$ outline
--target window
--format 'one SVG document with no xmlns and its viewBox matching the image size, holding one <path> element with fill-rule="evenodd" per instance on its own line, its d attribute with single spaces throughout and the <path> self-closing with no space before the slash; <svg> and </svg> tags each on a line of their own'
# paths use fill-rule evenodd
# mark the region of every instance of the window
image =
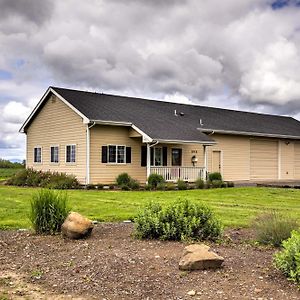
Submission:
<svg viewBox="0 0 300 300">
<path fill-rule="evenodd" d="M 51 146 L 50 151 L 51 152 L 50 155 L 51 156 L 50 161 L 52 163 L 58 163 L 59 161 L 59 147 L 57 146 Z"/>
<path fill-rule="evenodd" d="M 182 162 L 182 149 L 174 148 L 172 150 L 172 166 L 181 166 Z"/>
<path fill-rule="evenodd" d="M 42 151 L 41 147 L 35 147 L 34 150 L 34 163 L 41 163 L 42 161 Z"/>
<path fill-rule="evenodd" d="M 162 148 L 154 148 L 154 166 L 162 166 Z"/>
<path fill-rule="evenodd" d="M 69 163 L 75 163 L 76 159 L 76 145 L 67 145 L 66 148 L 66 162 Z"/>
<path fill-rule="evenodd" d="M 131 163 L 131 147 L 127 147 L 122 145 L 109 145 L 107 146 L 102 146 L 102 160 L 101 158 L 102 163 L 110 163 L 125 164 Z"/>
<path fill-rule="evenodd" d="M 125 146 L 113 145 L 109 145 L 108 148 L 108 162 L 111 163 L 125 163 L 126 159 L 125 150 Z"/>
</svg>

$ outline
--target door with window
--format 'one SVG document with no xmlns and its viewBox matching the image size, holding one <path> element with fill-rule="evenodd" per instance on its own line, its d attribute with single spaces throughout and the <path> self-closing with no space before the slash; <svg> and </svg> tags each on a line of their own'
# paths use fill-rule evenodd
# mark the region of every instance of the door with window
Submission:
<svg viewBox="0 0 300 300">
<path fill-rule="evenodd" d="M 213 151 L 212 154 L 212 172 L 217 172 L 221 173 L 222 166 L 221 165 L 221 151 Z"/>
<path fill-rule="evenodd" d="M 182 164 L 182 149 L 176 148 L 172 148 L 172 166 L 181 166 Z"/>
</svg>

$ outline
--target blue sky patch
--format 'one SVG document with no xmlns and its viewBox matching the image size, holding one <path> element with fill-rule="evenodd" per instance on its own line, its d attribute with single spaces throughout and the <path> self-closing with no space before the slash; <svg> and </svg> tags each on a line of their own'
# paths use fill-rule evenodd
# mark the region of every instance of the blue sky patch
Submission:
<svg viewBox="0 0 300 300">
<path fill-rule="evenodd" d="M 0 80 L 7 80 L 12 79 L 13 76 L 11 75 L 13 74 L 5 70 L 1 70 L 0 68 Z"/>
<path fill-rule="evenodd" d="M 281 9 L 287 6 L 291 6 L 291 5 L 295 6 L 299 6 L 300 8 L 300 0 L 278 0 L 274 1 L 271 5 L 274 10 Z"/>
</svg>

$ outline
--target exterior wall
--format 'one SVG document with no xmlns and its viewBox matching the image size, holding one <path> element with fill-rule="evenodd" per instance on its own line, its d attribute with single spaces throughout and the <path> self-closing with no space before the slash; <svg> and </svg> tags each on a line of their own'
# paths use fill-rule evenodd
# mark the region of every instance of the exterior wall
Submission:
<svg viewBox="0 0 300 300">
<path fill-rule="evenodd" d="M 62 172 L 75 175 L 81 183 L 85 183 L 86 171 L 86 125 L 82 124 L 82 119 L 65 104 L 59 99 L 55 97 L 55 101 L 48 99 L 43 107 L 32 122 L 27 130 L 27 148 L 26 161 L 27 167 L 33 168 L 37 170 L 48 171 L 48 170 Z M 70 144 L 76 144 L 76 163 L 66 163 L 66 145 Z M 50 146 L 59 146 L 59 163 L 50 163 Z M 33 163 L 33 150 L 35 146 L 42 146 L 42 163 Z"/>
<path fill-rule="evenodd" d="M 286 180 L 290 180 L 298 178 L 295 175 L 294 168 L 295 160 L 294 156 L 295 147 L 295 143 L 290 141 L 282 141 L 282 139 L 279 143 L 279 150 L 280 160 L 279 158 L 280 167 L 279 172 L 280 170 L 280 179 Z"/>
<path fill-rule="evenodd" d="M 101 183 L 106 184 L 115 182 L 116 177 L 123 172 L 127 172 L 132 177 L 143 183 L 146 182 L 146 167 L 141 167 L 141 149 L 142 141 L 140 137 L 129 138 L 131 132 L 129 127 L 99 125 L 98 125 L 90 129 L 90 139 L 91 143 L 90 148 L 90 182 L 94 184 Z M 102 163 L 101 161 L 102 153 L 101 153 L 103 145 L 123 145 L 131 148 L 131 164 L 122 164 Z"/>
<path fill-rule="evenodd" d="M 243 180 L 250 180 L 250 141 L 249 137 L 242 136 L 224 135 L 218 135 L 216 134 L 211 137 L 218 143 L 216 145 L 207 147 L 208 151 L 208 172 L 212 172 L 212 151 L 221 151 L 221 172 L 224 180 L 230 180 L 234 181 Z"/>
</svg>

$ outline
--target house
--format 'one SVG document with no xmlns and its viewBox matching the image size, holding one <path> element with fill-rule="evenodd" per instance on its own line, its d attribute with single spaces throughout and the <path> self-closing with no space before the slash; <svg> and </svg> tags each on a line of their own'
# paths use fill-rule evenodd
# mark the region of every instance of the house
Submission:
<svg viewBox="0 0 300 300">
<path fill-rule="evenodd" d="M 96 93 L 54 87 L 50 86 L 19 131 L 27 135 L 26 159 L 27 167 L 45 171 L 49 170 L 74 174 L 82 184 L 113 183 L 117 175 L 124 171 L 144 184 L 151 173 L 161 174 L 167 181 L 175 181 L 179 178 L 190 182 L 195 181 L 198 177 L 205 178 L 208 172 L 221 172 L 224 180 L 233 181 L 288 180 L 300 179 L 300 122 L 290 117 L 245 112 L 193 105 L 189 105 Z"/>
</svg>

